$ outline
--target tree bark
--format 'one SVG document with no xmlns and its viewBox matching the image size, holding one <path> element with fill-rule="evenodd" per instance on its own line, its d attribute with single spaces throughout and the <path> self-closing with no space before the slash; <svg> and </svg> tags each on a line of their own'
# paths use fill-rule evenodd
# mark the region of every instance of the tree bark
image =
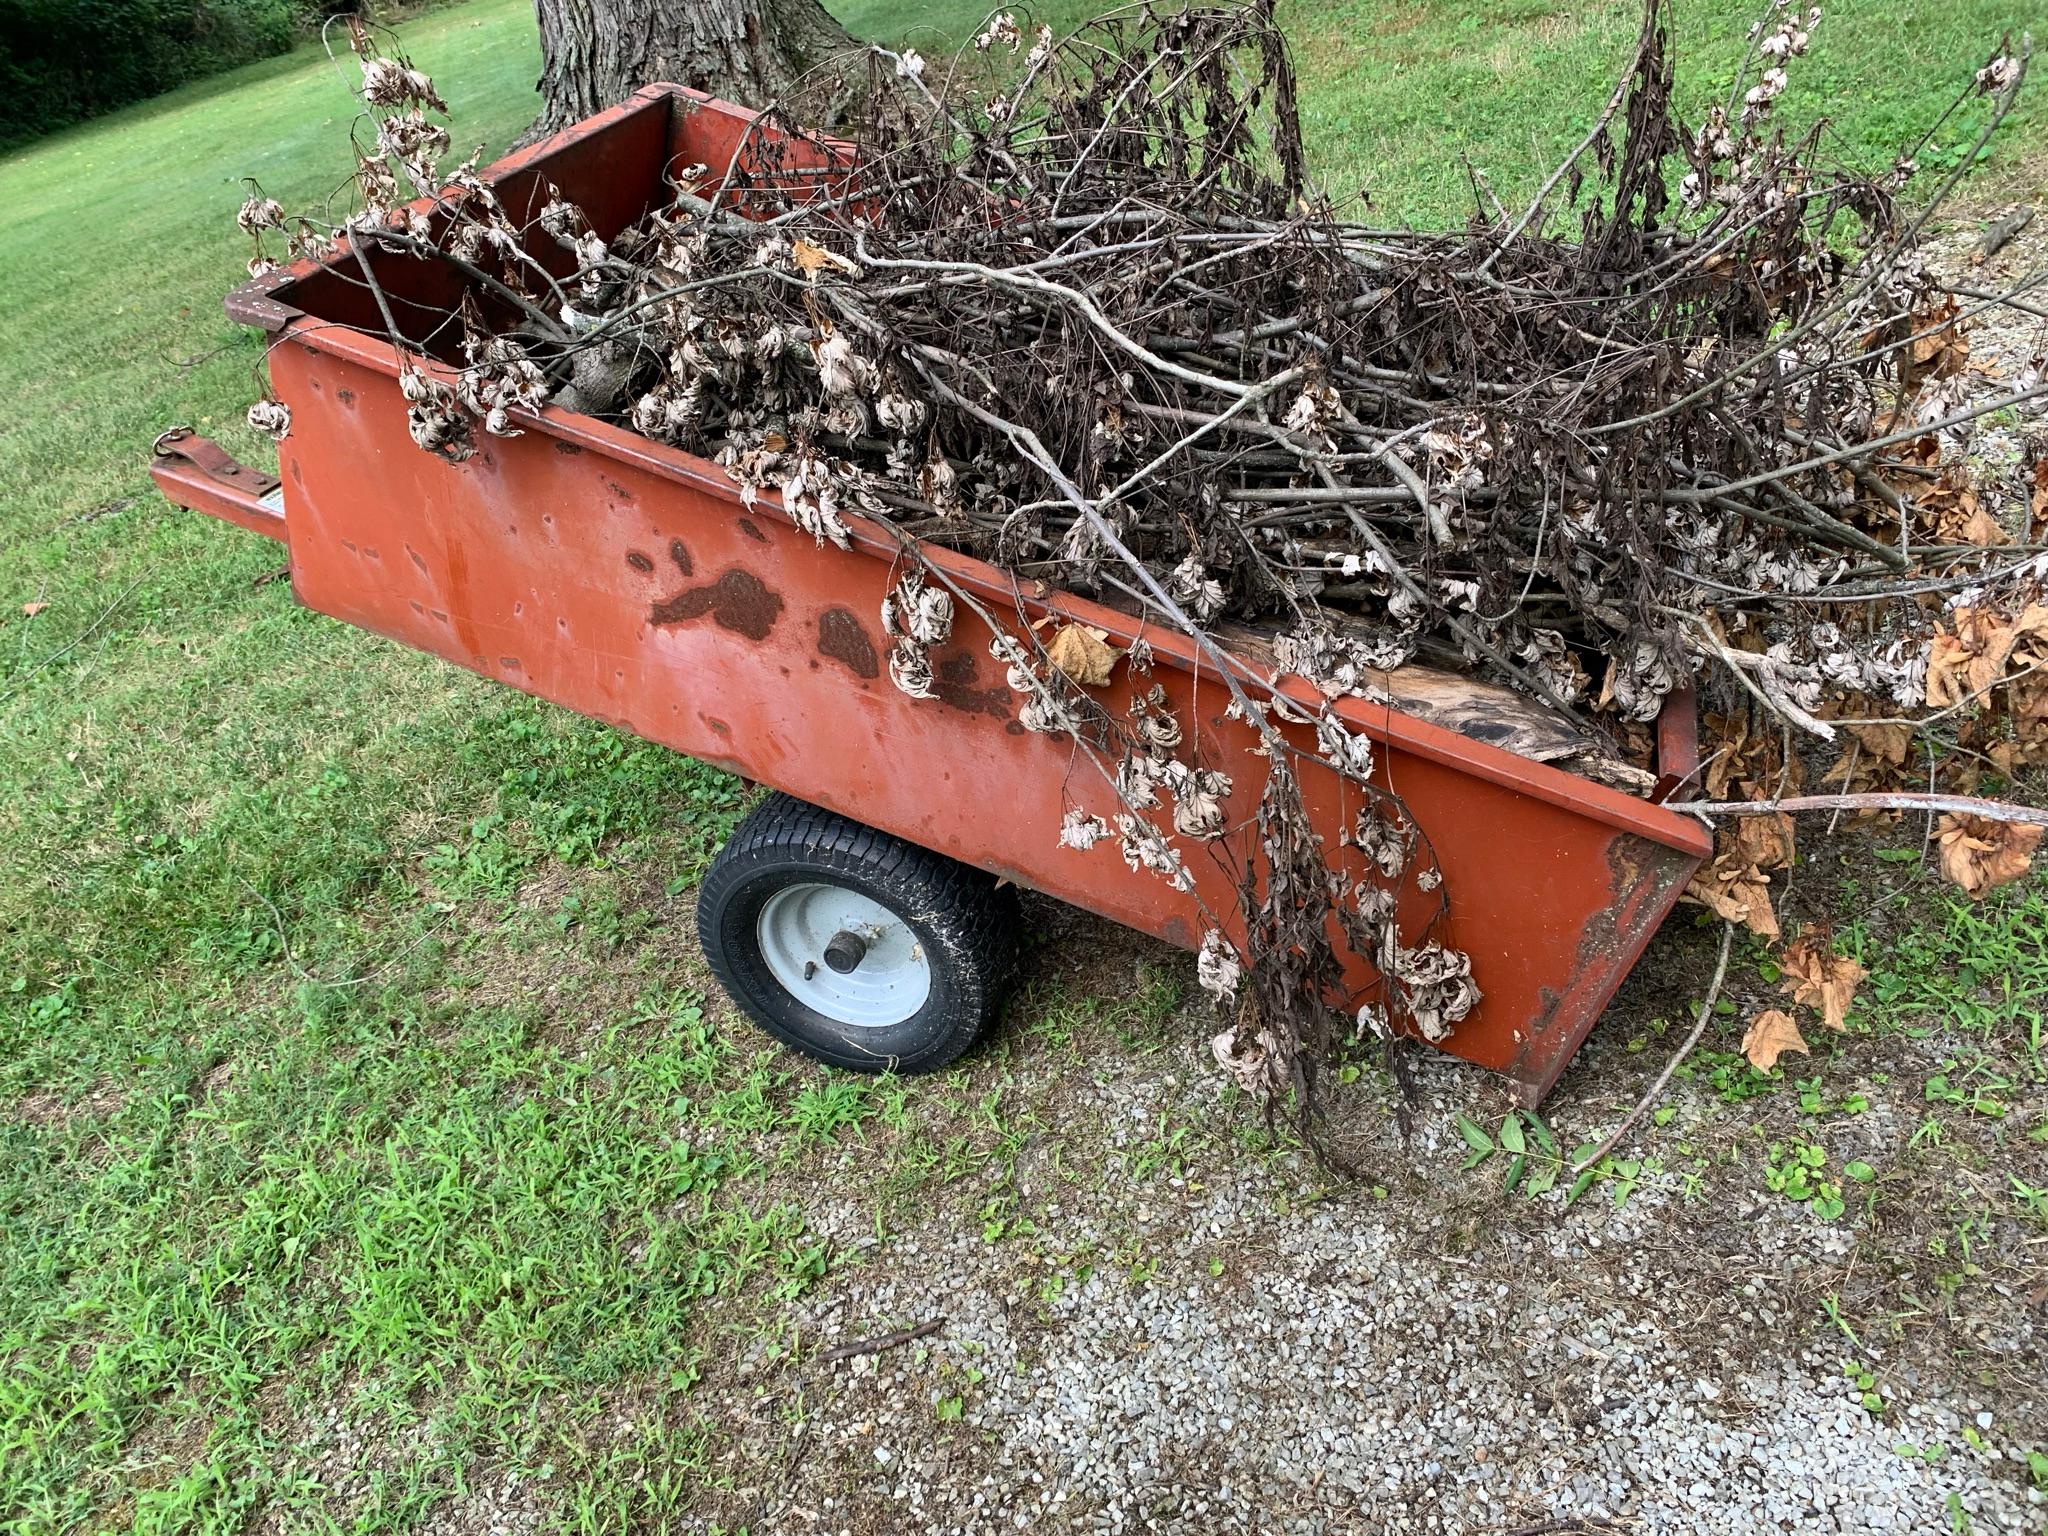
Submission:
<svg viewBox="0 0 2048 1536">
<path fill-rule="evenodd" d="M 534 0 L 543 44 L 542 111 L 533 136 L 554 132 L 621 101 L 644 85 L 661 81 L 680 83 L 757 108 L 785 98 L 799 80 L 824 62 L 855 45 L 817 0 Z"/>
</svg>

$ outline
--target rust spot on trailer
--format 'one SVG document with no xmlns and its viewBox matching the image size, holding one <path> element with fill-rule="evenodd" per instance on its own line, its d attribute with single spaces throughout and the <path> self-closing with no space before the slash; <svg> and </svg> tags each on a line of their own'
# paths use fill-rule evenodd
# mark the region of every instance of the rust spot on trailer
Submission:
<svg viewBox="0 0 2048 1536">
<path fill-rule="evenodd" d="M 694 565 L 686 546 L 680 538 L 673 538 L 669 545 L 669 557 L 684 576 L 694 575 Z"/>
<path fill-rule="evenodd" d="M 571 456 L 581 454 L 584 450 L 579 444 L 563 439 L 557 438 L 554 443 L 554 450 L 559 454 Z"/>
<path fill-rule="evenodd" d="M 862 679 L 875 679 L 879 674 L 879 664 L 874 644 L 857 617 L 845 607 L 831 607 L 821 613 L 818 620 L 818 652 L 841 662 Z"/>
<path fill-rule="evenodd" d="M 423 557 L 409 544 L 404 547 L 410 559 L 417 569 L 426 574 L 429 569 Z"/>
<path fill-rule="evenodd" d="M 522 665 L 519 658 L 515 656 L 501 656 L 499 659 L 501 667 L 514 671 L 521 670 Z"/>
<path fill-rule="evenodd" d="M 626 563 L 633 569 L 644 574 L 651 573 L 654 569 L 654 562 L 649 556 L 637 550 L 627 552 Z"/>
<path fill-rule="evenodd" d="M 614 480 L 607 479 L 605 483 L 609 490 L 622 501 L 631 502 L 635 499 L 632 492 Z"/>
<path fill-rule="evenodd" d="M 353 407 L 356 398 L 353 391 L 345 387 L 336 391 L 336 398 L 338 402 L 347 407 Z"/>
<path fill-rule="evenodd" d="M 719 626 L 755 641 L 765 640 L 784 606 L 782 598 L 751 573 L 736 567 L 709 584 L 685 590 L 671 598 L 653 604 L 649 621 L 657 625 L 678 624 L 709 614 Z"/>
<path fill-rule="evenodd" d="M 751 519 L 743 516 L 737 520 L 737 525 L 742 534 L 754 541 L 765 544 L 769 542 L 767 537 Z"/>
<path fill-rule="evenodd" d="M 1617 954 L 1626 949 L 1634 935 L 1627 929 L 1631 915 L 1626 909 L 1626 896 L 1640 886 L 1644 873 L 1644 849 L 1638 847 L 1640 840 L 1624 834 L 1615 836 L 1605 851 L 1611 886 L 1618 904 L 1594 911 L 1585 924 L 1574 960 L 1575 973 L 1612 962 Z"/>
<path fill-rule="evenodd" d="M 1565 1068 L 1585 1032 L 1573 1026 L 1558 1030 L 1561 1013 L 1588 1008 L 1587 1026 L 1613 988 L 1600 979 L 1623 975 L 1656 929 L 1669 905 L 1668 892 L 1690 876 L 1693 862 L 1636 834 L 1616 833 L 1604 852 L 1611 886 L 1608 903 L 1590 910 L 1578 936 L 1571 973 L 1572 983 L 1563 990 L 1548 986 L 1538 989 L 1538 1009 L 1521 1031 L 1525 1042 L 1509 1070 L 1517 1084 L 1515 1092 L 1533 1106 Z M 1591 1000 L 1581 995 L 1590 979 L 1599 995 Z"/>
<path fill-rule="evenodd" d="M 934 689 L 940 701 L 950 707 L 969 713 L 984 713 L 1001 720 L 1009 721 L 1011 694 L 1007 686 L 1000 685 L 985 689 L 978 687 L 978 663 L 972 651 L 963 651 L 939 661 L 935 672 Z"/>
<path fill-rule="evenodd" d="M 700 718 L 708 728 L 721 736 L 730 738 L 732 734 L 731 726 L 727 721 L 700 712 Z"/>
</svg>

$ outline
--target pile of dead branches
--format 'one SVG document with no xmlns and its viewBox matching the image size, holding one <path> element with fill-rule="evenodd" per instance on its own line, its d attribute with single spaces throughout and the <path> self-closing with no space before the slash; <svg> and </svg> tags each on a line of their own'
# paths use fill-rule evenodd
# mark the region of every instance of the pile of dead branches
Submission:
<svg viewBox="0 0 2048 1536">
<path fill-rule="evenodd" d="M 399 335 L 415 440 L 452 459 L 556 403 L 715 459 L 749 497 L 768 493 L 819 539 L 845 543 L 855 513 L 1066 589 L 1105 596 L 1203 638 L 1228 619 L 1271 629 L 1281 663 L 1335 699 L 1414 657 L 1473 668 L 1527 692 L 1640 757 L 1666 696 L 1701 677 L 1724 699 L 1710 799 L 1796 792 L 1784 731 L 1834 743 L 1841 789 L 1928 788 L 1914 742 L 1933 727 L 2004 781 L 2048 759 L 2048 560 L 2038 554 L 2048 487 L 2022 426 L 2045 390 L 2038 372 L 1994 382 L 1968 368 L 1967 324 L 2021 293 L 1959 294 L 1928 271 L 1919 238 L 2018 98 L 2027 49 L 2001 43 L 1943 120 L 1973 124 L 1955 171 L 1926 186 L 1910 149 L 1876 172 L 1833 163 L 1820 130 L 1786 132 L 1777 110 L 1823 17 L 1770 5 L 1726 100 L 1681 123 L 1661 4 L 1650 0 L 1632 60 L 1598 118 L 1525 206 L 1502 206 L 1477 175 L 1471 221 L 1447 232 L 1373 228 L 1340 218 L 1307 177 L 1290 57 L 1265 1 L 1238 8 L 1130 8 L 1061 42 L 1002 13 L 949 65 L 875 48 L 868 115 L 849 141 L 807 134 L 801 102 L 767 112 L 729 166 L 677 168 L 672 198 L 631 229 L 601 231 L 559 195 L 529 223 L 514 222 L 470 162 L 450 175 L 432 82 L 357 35 L 365 71 L 358 202 L 345 219 L 291 219 L 258 193 L 242 224 L 305 255 L 377 250 L 458 265 L 472 289 L 458 316 L 462 355 L 435 361 Z M 1278 752 L 1261 842 L 1307 888 L 1284 917 L 1247 884 L 1247 952 L 1212 944 L 1204 976 L 1256 980 L 1290 953 L 1263 1012 L 1329 985 L 1333 927 L 1385 959 L 1396 1019 L 1439 1033 L 1477 998 L 1451 952 L 1380 925 L 1318 859 Z M 1104 714 L 1079 688 L 1088 666 L 1013 639 L 1003 656 L 1031 727 L 1087 740 L 1133 815 L 1068 829 L 1077 842 L 1116 835 L 1128 859 L 1184 879 L 1175 837 L 1215 835 L 1222 774 L 1175 758 L 1176 723 Z M 955 594 L 914 577 L 884 614 L 897 686 L 930 694 L 929 647 L 949 634 Z M 1724 913 L 1749 915 L 1767 864 L 1720 862 L 1701 894 Z M 1298 1021 L 1259 1049 L 1276 1086 L 1300 1081 L 1286 1037 L 1321 1043 L 1327 1028 Z M 2002 411 L 2017 449 L 1986 470 L 1978 424 Z M 1349 773 L 1370 763 L 1326 720 L 1323 759 Z M 1263 724 L 1272 705 L 1239 694 L 1237 708 Z M 1147 816 L 1171 792 L 1173 830 Z"/>
</svg>

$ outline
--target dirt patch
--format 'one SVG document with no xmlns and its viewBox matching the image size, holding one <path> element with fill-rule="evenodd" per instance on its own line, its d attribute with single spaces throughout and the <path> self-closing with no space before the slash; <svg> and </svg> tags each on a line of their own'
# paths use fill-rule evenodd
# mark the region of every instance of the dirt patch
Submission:
<svg viewBox="0 0 2048 1536">
<path fill-rule="evenodd" d="M 2018 198 L 1982 192 L 1965 214 L 1946 221 L 1927 246 L 1928 265 L 1956 287 L 1988 294 L 2003 293 L 2022 280 L 2039 275 L 2048 259 L 2048 207 L 2035 200 L 2040 183 L 2015 182 Z M 1967 325 L 1971 369 L 2019 388 L 2028 376 L 2038 377 L 2048 362 L 2048 318 L 2008 306 L 1995 305 L 1983 308 Z M 1987 225 L 2029 204 L 2035 208 L 2031 221 L 1996 254 L 1979 263 L 1975 258 Z M 2038 310 L 2048 310 L 2048 291 L 2038 287 L 2022 299 Z M 1965 294 L 1965 305 L 1984 303 Z M 2048 168 L 2048 157 L 2041 158 L 2040 168 Z"/>
<path fill-rule="evenodd" d="M 101 1080 L 80 1095 L 49 1087 L 32 1089 L 15 1101 L 13 1115 L 23 1123 L 43 1129 L 60 1130 L 82 1121 L 112 1119 L 126 1104 L 126 1092 L 117 1084 Z"/>
<path fill-rule="evenodd" d="M 400 1426 L 387 1417 L 357 1414 L 349 1397 L 338 1394 L 309 1409 L 280 1442 L 276 1452 L 276 1481 L 282 1487 L 302 1487 L 311 1482 L 321 1489 L 321 1513 L 336 1525 L 346 1527 L 364 1514 L 387 1485 L 402 1484 L 408 1469 L 437 1456 L 440 1430 L 424 1416 Z M 252 1536 L 279 1536 L 299 1528 L 276 1505 L 261 1509 L 250 1527 Z M 452 1514 L 463 1503 L 460 1494 L 436 1507 Z M 464 1527 L 450 1526 L 436 1529 L 459 1530 Z"/>
<path fill-rule="evenodd" d="M 567 1047 L 593 1038 L 609 1022 L 630 1011 L 634 999 L 667 964 L 685 967 L 696 954 L 683 918 L 688 910 L 667 893 L 656 871 L 576 868 L 550 861 L 523 880 L 509 902 L 472 904 L 450 960 L 451 979 L 433 994 L 433 1010 L 443 1031 L 461 1030 L 479 1012 L 497 1012 L 529 1018 L 542 1037 Z"/>
</svg>

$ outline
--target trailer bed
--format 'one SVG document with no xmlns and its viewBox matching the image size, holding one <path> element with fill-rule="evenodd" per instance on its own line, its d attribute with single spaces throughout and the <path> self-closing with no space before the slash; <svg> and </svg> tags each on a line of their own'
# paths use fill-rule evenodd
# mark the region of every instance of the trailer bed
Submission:
<svg viewBox="0 0 2048 1536">
<path fill-rule="evenodd" d="M 317 610 L 1189 949 L 1217 917 L 1232 934 L 1263 773 L 1252 729 L 1227 713 L 1228 694 L 1188 638 L 1102 604 L 1024 582 L 967 555 L 928 546 L 928 560 L 1017 629 L 1053 616 L 1101 627 L 1119 648 L 1142 638 L 1196 756 L 1232 774 L 1228 836 L 1187 850 L 1195 888 L 1183 894 L 1119 859 L 1113 842 L 1087 851 L 1061 846 L 1058 827 L 1070 808 L 1110 817 L 1122 806 L 1072 742 L 1026 731 L 983 624 L 963 611 L 949 643 L 933 650 L 938 698 L 914 700 L 890 684 L 878 609 L 901 570 L 891 533 L 854 516 L 851 552 L 818 543 L 766 496 L 750 507 L 717 465 L 590 417 L 552 408 L 456 465 L 422 451 L 409 439 L 394 352 L 361 285 L 331 267 L 302 263 L 233 295 L 229 313 L 270 333 L 272 390 L 293 412 L 274 480 L 186 434 L 160 441 L 156 477 L 170 499 L 282 539 L 297 600 Z M 1385 678 L 1387 698 L 1337 700 L 1344 721 L 1379 744 L 1375 781 L 1399 796 L 1431 843 L 1450 904 L 1436 936 L 1469 954 L 1484 1001 L 1441 1047 L 1506 1075 L 1525 1104 L 1546 1094 L 1712 845 L 1698 822 L 1562 767 L 1588 750 L 1576 733 L 1516 694 L 1449 674 L 1406 668 Z M 607 238 L 645 214 L 677 164 L 723 165 L 744 141 L 748 113 L 675 86 L 660 86 L 492 168 L 491 179 L 516 219 L 557 184 Z M 1358 860 L 1343 838 L 1360 796 L 1334 772 L 1306 768 L 1303 798 L 1334 859 Z M 372 256 L 403 325 L 454 303 L 428 264 Z M 1667 713 L 1663 772 L 1689 772 L 1689 706 Z M 1402 916 L 1424 923 L 1439 899 L 1404 883 Z M 1345 979 L 1356 1001 L 1375 988 L 1371 967 L 1352 955 Z M 1266 672 L 1260 636 L 1244 631 L 1230 645 L 1255 671 Z M 1273 690 L 1307 705 L 1319 697 L 1304 679 L 1279 676 Z M 1121 672 L 1098 696 L 1119 713 L 1132 692 Z"/>
</svg>

